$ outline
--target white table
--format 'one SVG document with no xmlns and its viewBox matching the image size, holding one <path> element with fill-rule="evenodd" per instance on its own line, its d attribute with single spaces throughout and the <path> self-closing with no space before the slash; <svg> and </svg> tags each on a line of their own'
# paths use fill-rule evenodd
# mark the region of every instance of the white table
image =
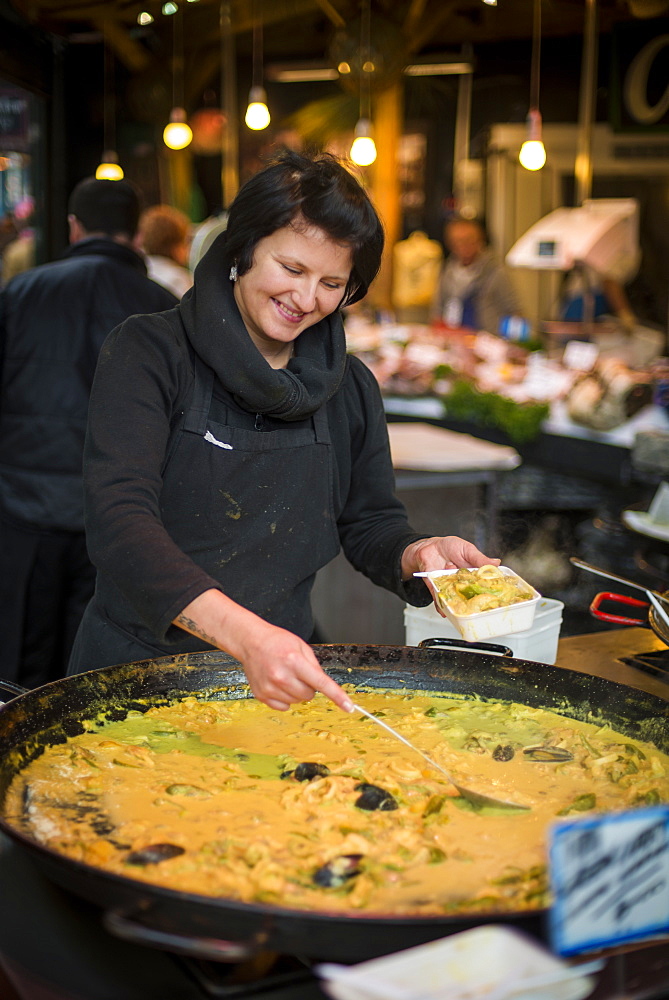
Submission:
<svg viewBox="0 0 669 1000">
<path fill-rule="evenodd" d="M 500 472 L 512 470 L 521 464 L 521 457 L 512 446 L 494 444 L 463 433 L 456 432 L 422 422 L 388 423 L 388 429 L 397 489 L 431 489 L 464 486 L 481 486 L 483 490 L 483 523 L 478 519 L 474 542 L 483 550 L 495 542 L 497 514 L 497 480 Z"/>
</svg>

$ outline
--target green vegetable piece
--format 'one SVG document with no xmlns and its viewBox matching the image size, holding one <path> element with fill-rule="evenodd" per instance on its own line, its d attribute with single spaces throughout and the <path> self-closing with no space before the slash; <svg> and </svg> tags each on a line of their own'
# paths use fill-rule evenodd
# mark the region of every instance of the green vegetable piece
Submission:
<svg viewBox="0 0 669 1000">
<path fill-rule="evenodd" d="M 431 847 L 429 851 L 429 864 L 437 864 L 441 863 L 446 860 L 446 854 L 440 848 L 436 847 Z"/>
<path fill-rule="evenodd" d="M 438 814 L 441 810 L 446 800 L 446 795 L 432 795 L 429 799 L 423 812 L 423 817 L 429 817 L 427 816 Z"/>
<path fill-rule="evenodd" d="M 529 874 L 519 869 L 515 870 L 509 869 L 501 876 L 491 879 L 492 884 L 497 885 L 512 885 L 521 883 L 527 880 Z"/>
<path fill-rule="evenodd" d="M 586 793 L 576 797 L 571 804 L 558 812 L 557 815 L 567 815 L 573 812 L 584 812 L 595 808 L 596 802 L 596 797 L 594 793 Z"/>
<path fill-rule="evenodd" d="M 654 788 L 637 797 L 636 802 L 648 805 L 657 805 L 661 803 L 661 799 L 658 790 Z"/>
<path fill-rule="evenodd" d="M 166 793 L 173 796 L 180 796 L 204 799 L 211 798 L 210 792 L 200 787 L 187 784 L 172 784 L 166 788 Z"/>
</svg>

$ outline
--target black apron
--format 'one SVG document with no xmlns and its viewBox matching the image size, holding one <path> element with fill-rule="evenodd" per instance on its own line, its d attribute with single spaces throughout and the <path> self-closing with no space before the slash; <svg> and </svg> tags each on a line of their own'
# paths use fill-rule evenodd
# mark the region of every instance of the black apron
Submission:
<svg viewBox="0 0 669 1000">
<path fill-rule="evenodd" d="M 333 464 L 325 403 L 309 420 L 275 430 L 262 430 L 262 415 L 256 416 L 256 429 L 233 426 L 216 421 L 217 402 L 213 394 L 215 372 L 195 357 L 195 385 L 191 405 L 173 438 L 164 464 L 161 510 L 164 527 L 182 550 L 213 578 L 228 597 L 270 622 L 288 629 L 308 641 L 314 631 L 309 597 L 316 572 L 336 556 L 340 548 L 333 499 Z M 161 643 L 119 607 L 103 606 L 95 596 L 87 608 L 76 640 L 68 673 L 175 653 L 201 651 L 211 647 L 173 625 Z"/>
</svg>

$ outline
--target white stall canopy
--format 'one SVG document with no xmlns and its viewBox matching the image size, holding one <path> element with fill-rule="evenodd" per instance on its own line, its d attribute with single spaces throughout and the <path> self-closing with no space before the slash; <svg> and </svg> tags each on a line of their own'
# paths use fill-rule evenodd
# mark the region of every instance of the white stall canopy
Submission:
<svg viewBox="0 0 669 1000">
<path fill-rule="evenodd" d="M 638 200 L 631 198 L 585 200 L 580 207 L 564 207 L 556 209 L 532 225 L 528 231 L 516 241 L 506 255 L 506 263 L 513 267 L 543 270 L 556 270 L 569 271 L 575 266 L 586 265 L 602 277 L 625 283 L 633 277 L 638 269 L 640 257 L 639 242 L 639 211 Z"/>
</svg>

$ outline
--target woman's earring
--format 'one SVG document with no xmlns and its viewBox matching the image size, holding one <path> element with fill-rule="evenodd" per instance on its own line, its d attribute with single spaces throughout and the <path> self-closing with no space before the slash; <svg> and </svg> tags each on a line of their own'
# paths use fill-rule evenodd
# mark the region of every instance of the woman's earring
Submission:
<svg viewBox="0 0 669 1000">
<path fill-rule="evenodd" d="M 231 266 L 229 274 L 229 278 L 232 282 L 236 282 L 238 277 L 238 272 L 236 263 Z"/>
</svg>

